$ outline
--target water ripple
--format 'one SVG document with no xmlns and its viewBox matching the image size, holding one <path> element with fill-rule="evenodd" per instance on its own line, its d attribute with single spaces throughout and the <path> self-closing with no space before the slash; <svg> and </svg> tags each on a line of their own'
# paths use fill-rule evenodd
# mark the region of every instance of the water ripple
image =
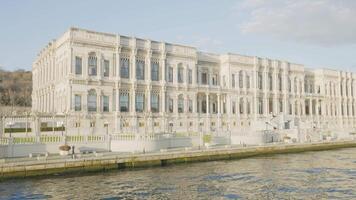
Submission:
<svg viewBox="0 0 356 200">
<path fill-rule="evenodd" d="M 222 161 L 198 163 L 140 170 L 126 171 L 114 171 L 102 173 L 73 176 L 61 176 L 20 180 L 11 180 L 0 183 L 0 199 L 102 199 L 106 200 L 121 199 L 356 199 L 356 149 L 344 149 L 340 150 L 279 155 L 253 158 L 230 161 Z"/>
</svg>

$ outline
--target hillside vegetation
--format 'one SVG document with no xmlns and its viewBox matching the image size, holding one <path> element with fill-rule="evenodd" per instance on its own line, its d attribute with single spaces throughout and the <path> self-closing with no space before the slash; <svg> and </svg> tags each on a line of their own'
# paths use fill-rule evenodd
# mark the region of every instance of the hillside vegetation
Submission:
<svg viewBox="0 0 356 200">
<path fill-rule="evenodd" d="M 31 105 L 32 80 L 32 72 L 23 70 L 11 71 L 7 71 L 0 69 L 0 106 L 23 107 L 30 107 Z"/>
</svg>

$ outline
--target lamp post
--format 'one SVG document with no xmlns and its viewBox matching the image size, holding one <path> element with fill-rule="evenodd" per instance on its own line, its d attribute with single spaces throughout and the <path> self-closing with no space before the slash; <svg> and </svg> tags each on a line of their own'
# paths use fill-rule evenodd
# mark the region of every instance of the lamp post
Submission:
<svg viewBox="0 0 356 200">
<path fill-rule="evenodd" d="M 11 138 L 12 136 L 12 128 L 14 124 L 15 123 L 11 121 L 6 124 L 10 127 L 9 137 Z"/>
</svg>

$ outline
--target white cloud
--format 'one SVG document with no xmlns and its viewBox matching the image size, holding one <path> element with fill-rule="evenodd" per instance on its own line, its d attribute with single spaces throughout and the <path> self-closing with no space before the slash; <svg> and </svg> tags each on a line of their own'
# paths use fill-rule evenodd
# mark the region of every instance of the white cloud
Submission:
<svg viewBox="0 0 356 200">
<path fill-rule="evenodd" d="M 356 1 L 352 0 L 247 0 L 242 3 L 238 4 L 236 12 L 242 12 L 247 14 L 247 20 L 240 27 L 241 31 L 246 34 L 256 34 L 268 36 L 279 39 L 286 40 L 284 39 L 325 46 L 330 46 L 350 44 L 356 44 Z"/>
</svg>

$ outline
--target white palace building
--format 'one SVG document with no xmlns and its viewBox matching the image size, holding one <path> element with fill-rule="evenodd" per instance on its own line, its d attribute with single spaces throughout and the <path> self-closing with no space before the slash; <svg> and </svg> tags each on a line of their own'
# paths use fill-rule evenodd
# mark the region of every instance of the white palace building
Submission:
<svg viewBox="0 0 356 200">
<path fill-rule="evenodd" d="M 325 69 L 307 69 L 302 65 L 280 60 L 241 55 L 232 53 L 222 54 L 207 53 L 199 51 L 194 47 L 114 34 L 97 32 L 78 28 L 71 28 L 59 38 L 50 42 L 39 54 L 33 64 L 33 76 L 32 113 L 37 116 L 65 116 L 66 134 L 109 134 L 113 135 L 128 134 L 134 135 L 172 133 L 184 135 L 193 135 L 197 133 L 215 136 L 229 135 L 236 143 L 246 143 L 259 137 L 257 133 L 261 131 L 277 131 L 285 133 L 289 138 L 297 140 L 309 140 L 313 135 L 306 135 L 304 130 L 318 130 L 318 137 L 340 137 L 354 131 L 356 127 L 356 73 Z"/>
</svg>

